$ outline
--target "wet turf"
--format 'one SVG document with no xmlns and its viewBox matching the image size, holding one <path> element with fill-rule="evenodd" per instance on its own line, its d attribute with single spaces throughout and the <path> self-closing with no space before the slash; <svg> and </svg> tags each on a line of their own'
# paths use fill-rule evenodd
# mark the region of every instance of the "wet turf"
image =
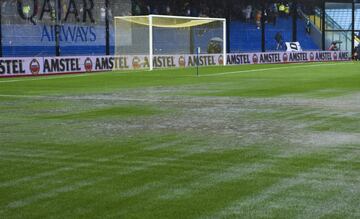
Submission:
<svg viewBox="0 0 360 219">
<path fill-rule="evenodd" d="M 151 72 L 108 73 L 30 78 L 0 79 L 0 218 L 321 218 L 360 218 L 360 72 L 358 63 L 339 63 L 335 64 L 267 65 L 200 68 L 200 77 L 195 77 L 195 69 L 164 70 Z"/>
</svg>

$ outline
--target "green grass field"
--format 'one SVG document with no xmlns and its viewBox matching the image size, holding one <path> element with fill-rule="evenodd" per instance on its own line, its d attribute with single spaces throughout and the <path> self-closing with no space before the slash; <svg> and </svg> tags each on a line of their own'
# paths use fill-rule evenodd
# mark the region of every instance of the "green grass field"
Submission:
<svg viewBox="0 0 360 219">
<path fill-rule="evenodd" d="M 28 78 L 0 78 L 0 218 L 222 218 L 360 218 L 360 63 L 336 63 L 314 64 L 262 65 L 200 68 L 200 77 L 196 77 L 196 69 L 161 70 L 150 72 L 110 72 L 106 73 Z"/>
</svg>

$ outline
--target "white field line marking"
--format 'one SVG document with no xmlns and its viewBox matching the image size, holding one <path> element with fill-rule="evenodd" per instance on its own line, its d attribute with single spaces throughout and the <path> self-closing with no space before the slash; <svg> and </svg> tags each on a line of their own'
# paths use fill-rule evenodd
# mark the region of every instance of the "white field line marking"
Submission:
<svg viewBox="0 0 360 219">
<path fill-rule="evenodd" d="M 109 98 L 91 97 L 93 96 L 85 97 L 72 97 L 54 96 L 34 95 L 14 95 L 0 94 L 0 97 L 19 98 L 40 99 L 44 99 L 65 100 L 105 100 L 112 101 L 116 100 L 117 101 L 138 102 L 162 103 L 178 103 L 179 101 L 180 100 L 164 99 L 155 99 L 135 98 L 124 98 L 120 97 L 116 98 Z M 190 100 L 187 100 L 186 104 L 187 103 L 191 104 L 191 103 L 195 104 L 198 102 Z M 222 104 L 224 103 L 220 103 L 218 104 Z"/>
<path fill-rule="evenodd" d="M 206 77 L 213 76 L 226 75 L 242 73 L 256 72 L 267 71 L 275 70 L 288 69 L 303 68 L 312 67 L 331 66 L 338 65 L 351 64 L 355 64 L 352 62 L 348 63 L 340 63 L 322 64 L 314 64 L 310 65 L 306 64 L 298 64 L 297 62 L 296 66 L 286 66 L 282 67 L 264 68 L 255 69 L 245 70 L 234 71 L 228 72 L 217 73 L 209 74 L 204 74 L 199 76 L 202 77 Z"/>
<path fill-rule="evenodd" d="M 120 98 L 110 99 L 104 98 L 80 97 L 73 97 L 69 98 L 69 97 L 55 96 L 51 96 L 31 95 L 6 95 L 0 94 L 0 97 L 20 98 L 47 99 L 52 99 L 71 100 L 110 100 L 108 101 L 114 100 L 119 101 L 138 102 L 150 102 L 157 103 L 162 102 L 177 103 L 180 101 L 176 100 L 171 100 L 163 99 L 165 100 L 160 99 L 156 100 L 157 99 L 152 99 L 132 98 Z"/>
<path fill-rule="evenodd" d="M 32 78 L 31 79 L 28 75 L 26 79 L 21 79 L 5 80 L 0 80 L 0 83 L 23 82 L 28 81 L 47 80 L 54 79 L 63 79 L 81 77 L 91 76 L 108 75 L 114 74 L 115 75 L 119 75 L 130 74 L 148 72 L 151 70 L 142 69 L 144 70 L 138 70 L 120 71 L 122 70 L 116 71 L 117 70 L 111 71 L 98 72 L 86 73 L 82 73 L 70 74 L 72 73 L 59 75 L 54 74 L 44 75 Z M 171 68 L 166 68 L 162 69 L 156 69 L 156 71 L 170 70 L 169 69 Z"/>
<path fill-rule="evenodd" d="M 33 81 L 44 80 L 57 79 L 66 78 L 70 78 L 81 77 L 88 76 L 91 74 L 81 74 L 77 75 L 72 75 L 54 76 L 50 76 L 52 75 L 46 76 L 41 76 L 33 78 L 22 79 L 4 80 L 0 81 L 0 83 L 7 83 L 18 82 Z"/>
<path fill-rule="evenodd" d="M 133 73 L 144 72 L 147 70 L 142 70 L 144 71 L 132 71 L 114 72 L 115 71 L 103 72 L 86 73 L 72 74 L 67 74 L 69 75 L 64 74 L 59 76 L 53 75 L 48 75 L 40 76 L 32 78 L 28 78 L 8 80 L 0 80 L 0 83 L 7 83 L 18 82 L 35 81 L 42 80 L 61 79 L 72 78 L 79 77 L 94 76 L 108 74 L 124 74 Z"/>
<path fill-rule="evenodd" d="M 60 98 L 62 97 L 50 96 L 32 95 L 12 95 L 0 94 L 0 97 L 5 97 L 20 98 L 37 98 L 35 99 L 44 98 Z"/>
<path fill-rule="evenodd" d="M 83 77 L 90 76 L 103 75 L 107 73 L 110 74 L 125 74 L 132 73 L 145 72 L 148 70 L 143 70 L 141 71 L 131 71 L 117 72 L 113 72 L 113 71 L 101 73 L 102 72 L 94 73 L 85 73 L 73 74 L 57 76 L 55 75 L 50 75 L 32 78 L 22 79 L 4 80 L 0 80 L 0 83 L 9 83 L 18 82 L 33 81 L 44 80 L 59 79 L 68 78 Z M 355 64 L 352 62 L 343 62 L 341 63 L 321 64 L 307 65 L 307 63 L 303 64 L 296 63 L 288 65 L 297 65 L 295 66 L 280 67 L 268 68 L 264 68 L 249 70 L 244 70 L 228 72 L 224 72 L 211 74 L 199 75 L 203 77 L 206 76 L 214 76 L 232 74 L 251 72 L 255 72 L 273 70 L 285 69 L 296 68 L 308 67 L 327 66 L 335 65 L 348 64 Z M 168 69 L 156 69 L 157 71 L 162 70 L 170 70 Z M 183 75 L 185 76 L 189 76 L 193 77 L 193 75 Z"/>
</svg>

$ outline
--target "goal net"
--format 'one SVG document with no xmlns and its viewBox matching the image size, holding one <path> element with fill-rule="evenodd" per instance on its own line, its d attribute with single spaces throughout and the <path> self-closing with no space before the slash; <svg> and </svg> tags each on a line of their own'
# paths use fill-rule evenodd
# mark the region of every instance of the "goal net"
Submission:
<svg viewBox="0 0 360 219">
<path fill-rule="evenodd" d="M 198 53 L 203 54 L 221 54 L 223 59 L 223 64 L 226 65 L 226 20 L 221 18 L 186 17 L 176 16 L 154 15 L 146 16 L 127 16 L 114 18 L 115 32 L 115 56 L 126 56 L 126 55 L 142 57 L 148 60 L 148 68 L 152 69 L 158 67 L 153 63 L 154 57 L 169 55 L 193 55 Z"/>
</svg>

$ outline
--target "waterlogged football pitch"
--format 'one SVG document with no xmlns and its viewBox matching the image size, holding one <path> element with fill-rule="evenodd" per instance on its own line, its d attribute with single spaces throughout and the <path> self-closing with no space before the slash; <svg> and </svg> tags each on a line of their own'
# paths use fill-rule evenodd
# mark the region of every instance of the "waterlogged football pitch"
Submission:
<svg viewBox="0 0 360 219">
<path fill-rule="evenodd" d="M 164 70 L 149 72 L 123 72 L 45 77 L 0 79 L 0 218 L 360 218 L 360 63 L 328 63 L 324 64 L 269 65 L 200 68 L 200 77 L 196 77 L 195 69 Z"/>
</svg>

